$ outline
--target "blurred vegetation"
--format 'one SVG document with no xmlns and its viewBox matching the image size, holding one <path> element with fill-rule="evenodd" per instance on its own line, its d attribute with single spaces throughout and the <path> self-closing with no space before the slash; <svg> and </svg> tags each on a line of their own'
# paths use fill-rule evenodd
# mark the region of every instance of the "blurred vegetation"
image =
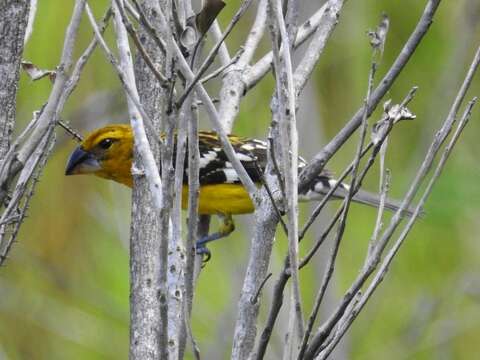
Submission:
<svg viewBox="0 0 480 360">
<path fill-rule="evenodd" d="M 42 176 L 27 219 L 5 267 L 0 269 L 0 359 L 126 359 L 128 352 L 129 273 L 128 250 L 130 211 L 130 191 L 120 185 L 90 177 L 64 177 L 64 166 L 69 152 L 76 145 L 59 131 L 58 145 Z M 471 359 L 479 352 L 480 325 L 480 244 L 478 234 L 480 230 L 480 171 L 478 165 L 480 123 L 478 108 L 426 207 L 427 214 L 416 226 L 395 261 L 386 279 L 353 326 L 336 357 L 358 359 Z M 399 101 L 413 85 L 419 85 L 419 92 L 410 107 L 418 120 L 398 126 L 390 140 L 388 166 L 392 171 L 391 195 L 399 197 L 405 191 L 436 129 L 444 118 L 480 39 L 478 6 L 471 0 L 443 2 L 428 34 L 389 94 L 394 101 Z M 302 111 L 300 151 L 308 157 L 337 132 L 361 104 L 365 93 L 370 57 L 366 31 L 375 27 L 383 10 L 390 16 L 391 22 L 384 56 L 377 79 L 385 73 L 418 20 L 425 2 L 416 0 L 390 1 L 371 0 L 347 2 L 339 24 L 322 57 L 303 107 L 314 105 L 315 111 Z M 205 359 L 228 358 L 237 304 L 248 253 L 250 216 L 237 217 L 237 231 L 227 239 L 210 246 L 214 257 L 202 272 L 194 305 L 193 328 Z M 87 66 L 77 89 L 62 115 L 83 133 L 107 122 L 127 121 L 123 97 L 116 76 L 101 52 L 97 50 Z M 23 56 L 42 68 L 54 68 L 59 60 L 65 29 L 71 13 L 72 1 L 39 1 L 34 31 Z M 330 296 L 332 302 L 341 295 L 357 274 L 374 224 L 375 212 L 354 205 L 342 246 L 335 280 Z M 271 76 L 245 98 L 234 131 L 242 135 L 264 137 L 269 120 L 269 103 L 273 84 Z M 31 113 L 45 102 L 51 86 L 48 81 L 31 82 L 23 73 L 18 96 L 18 131 L 31 117 Z M 323 272 L 322 260 L 301 273 L 305 310 L 309 311 Z M 328 166 L 338 173 L 354 154 L 356 135 Z M 241 23 L 228 42 L 233 50 L 244 37 L 251 19 L 251 12 Z M 285 238 L 279 231 L 272 266 L 274 270 L 280 266 L 285 252 Z M 84 18 L 77 48 L 78 56 L 92 37 L 92 32 Z M 270 359 L 280 354 L 283 336 L 280 317 L 280 331 L 273 339 Z M 230 0 L 219 18 L 226 25 L 239 2 Z M 100 18 L 108 1 L 91 2 Z M 372 173 L 364 187 L 377 189 L 377 179 Z M 271 279 L 266 289 L 263 310 L 268 308 Z M 469 96 L 480 94 L 478 75 Z M 312 243 L 312 234 L 302 248 Z"/>
</svg>

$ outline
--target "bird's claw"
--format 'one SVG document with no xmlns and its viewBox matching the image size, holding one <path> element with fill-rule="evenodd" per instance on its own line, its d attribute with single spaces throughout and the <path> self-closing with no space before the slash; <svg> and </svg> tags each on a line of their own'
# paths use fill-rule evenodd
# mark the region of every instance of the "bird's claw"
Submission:
<svg viewBox="0 0 480 360">
<path fill-rule="evenodd" d="M 211 258 L 211 253 L 209 249 L 204 245 L 206 244 L 197 244 L 196 250 L 196 254 L 198 255 L 202 255 L 202 260 L 203 264 L 206 264 Z"/>
</svg>

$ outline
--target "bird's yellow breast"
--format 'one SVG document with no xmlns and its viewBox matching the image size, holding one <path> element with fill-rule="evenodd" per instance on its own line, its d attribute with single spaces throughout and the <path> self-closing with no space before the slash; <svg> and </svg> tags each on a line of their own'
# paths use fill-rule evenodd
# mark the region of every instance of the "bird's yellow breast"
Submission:
<svg viewBox="0 0 480 360">
<path fill-rule="evenodd" d="M 242 214 L 254 212 L 254 206 L 245 188 L 240 184 L 214 184 L 200 186 L 199 199 L 199 214 Z M 188 187 L 183 185 L 182 198 L 182 208 L 185 209 L 188 207 Z"/>
</svg>

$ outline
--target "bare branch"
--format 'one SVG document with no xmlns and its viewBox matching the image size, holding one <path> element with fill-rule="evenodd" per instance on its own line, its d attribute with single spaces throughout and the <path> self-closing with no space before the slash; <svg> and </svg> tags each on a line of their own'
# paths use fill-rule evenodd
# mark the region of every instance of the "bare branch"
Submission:
<svg viewBox="0 0 480 360">
<path fill-rule="evenodd" d="M 195 282 L 198 278 L 203 255 L 196 255 L 196 243 L 199 232 L 198 225 L 199 220 L 198 211 L 198 205 L 199 201 L 198 197 L 200 189 L 199 175 L 200 165 L 199 166 L 200 156 L 198 142 L 198 119 L 196 111 L 190 111 L 191 117 L 188 122 L 188 151 L 189 155 L 188 160 L 188 217 L 188 232 L 186 244 L 187 252 L 186 266 L 185 270 L 186 276 L 186 284 L 185 303 L 187 310 L 187 316 L 186 320 L 190 326 L 190 320 L 193 304 Z M 193 334 L 191 335 L 194 352 L 199 359 L 198 349 L 193 338 Z M 192 104 L 187 99 L 186 104 Z M 197 276 L 195 276 L 195 270 L 197 267 Z"/>
<path fill-rule="evenodd" d="M 232 18 L 224 33 L 216 44 L 212 49 L 201 66 L 199 68 L 197 72 L 191 81 L 189 81 L 189 86 L 187 86 L 184 93 L 180 96 L 176 106 L 180 106 L 183 102 L 196 85 L 205 72 L 213 62 L 222 44 L 246 11 L 253 1 L 254 0 L 243 0 L 242 4 L 236 13 Z"/>
<path fill-rule="evenodd" d="M 369 254 L 371 254 L 374 250 L 376 248 L 378 237 L 383 226 L 382 220 L 384 212 L 385 207 L 385 203 L 389 188 L 390 182 L 390 171 L 385 168 L 385 161 L 386 151 L 388 144 L 388 137 L 386 137 L 384 142 L 381 147 L 379 155 L 380 173 L 379 189 L 380 195 L 380 202 L 377 214 L 377 218 L 375 224 L 374 230 L 371 237 L 369 245 Z"/>
<path fill-rule="evenodd" d="M 271 69 L 273 58 L 273 53 L 270 52 L 265 55 L 244 74 L 242 78 L 245 87 L 244 92 L 254 87 Z M 316 32 L 319 27 L 326 26 L 322 23 L 324 11 L 326 11 L 328 4 L 325 4 L 306 21 L 299 27 L 295 41 L 294 46 L 295 49 L 301 45 Z"/>
<path fill-rule="evenodd" d="M 289 329 L 291 348 L 296 356 L 297 342 L 302 339 L 304 332 L 304 321 L 302 309 L 298 271 L 298 159 L 298 135 L 296 125 L 296 99 L 290 50 L 291 45 L 289 39 L 280 1 L 272 0 L 269 4 L 270 12 L 275 23 L 273 26 L 280 36 L 283 52 L 279 55 L 277 47 L 273 44 L 274 50 L 275 68 L 277 76 L 276 96 L 278 100 L 278 108 L 274 109 L 278 114 L 280 121 L 280 138 L 282 153 L 282 162 L 285 179 L 288 225 L 289 262 L 291 266 L 292 286 L 292 305 L 294 317 L 290 322 L 293 327 Z M 278 37 L 274 36 L 271 42 L 276 42 Z"/>
<path fill-rule="evenodd" d="M 65 86 L 65 90 L 60 99 L 61 108 L 63 108 L 64 104 L 76 87 L 80 79 L 81 74 L 87 62 L 90 58 L 93 52 L 96 48 L 98 43 L 96 36 L 94 36 L 90 43 L 78 60 L 73 68 L 72 73 Z M 110 7 L 106 12 L 101 21 L 99 27 L 100 33 L 104 34 L 103 33 L 108 25 L 108 22 L 112 14 Z"/>
<path fill-rule="evenodd" d="M 318 27 L 308 48 L 300 63 L 298 65 L 295 71 L 294 77 L 296 94 L 298 96 L 304 87 L 321 55 L 325 46 L 335 27 L 338 22 L 338 18 L 343 6 L 344 0 L 329 0 L 324 11 L 320 20 L 322 25 Z"/>
<path fill-rule="evenodd" d="M 244 50 L 240 49 L 240 51 L 227 63 L 217 69 L 211 73 L 199 80 L 202 84 L 216 77 L 225 72 L 230 67 L 234 66 L 235 64 L 239 59 Z"/>
<path fill-rule="evenodd" d="M 146 113 L 136 95 L 136 91 L 125 78 L 123 71 L 117 60 L 103 38 L 99 28 L 91 11 L 87 3 L 86 9 L 87 15 L 96 37 L 98 41 L 106 55 L 107 58 L 113 66 L 116 71 L 122 85 L 124 89 L 127 92 L 129 100 L 133 102 L 142 118 L 142 122 L 145 121 L 146 126 L 153 132 L 155 132 L 155 128 L 151 119 Z M 161 141 L 158 138 L 157 141 Z M 160 187 L 158 185 L 158 190 Z"/>
<path fill-rule="evenodd" d="M 148 54 L 147 51 L 142 44 L 135 29 L 125 13 L 121 8 L 119 8 L 122 18 L 122 20 L 135 45 L 136 46 L 145 62 L 148 66 L 159 82 L 165 85 L 167 81 L 165 75 L 161 73 L 155 64 L 153 60 Z"/>
<path fill-rule="evenodd" d="M 20 173 L 13 193 L 8 205 L 0 218 L 0 266 L 3 265 L 12 246 L 17 236 L 24 219 L 32 196 L 41 173 L 52 150 L 55 142 L 55 136 L 52 126 L 49 132 L 42 140 L 32 155 L 27 161 Z M 14 225 L 9 237 L 5 238 L 6 233 L 9 225 Z"/>
<path fill-rule="evenodd" d="M 212 25 L 209 30 L 211 34 L 212 34 L 214 39 L 217 43 L 220 42 L 221 44 L 219 50 L 219 56 L 220 60 L 223 65 L 224 66 L 231 62 L 231 58 L 227 47 L 225 43 L 221 41 L 222 36 L 222 32 L 218 23 L 218 20 L 215 19 Z"/>
<path fill-rule="evenodd" d="M 267 4 L 268 0 L 260 0 L 258 3 L 256 16 L 248 36 L 243 47 L 243 52 L 240 58 L 238 64 L 242 67 L 248 66 L 253 57 L 256 50 L 263 36 L 267 22 Z"/>
<path fill-rule="evenodd" d="M 254 358 L 258 359 L 262 359 L 266 350 L 275 323 L 283 302 L 283 292 L 287 282 L 290 277 L 290 266 L 287 256 L 284 261 L 284 267 L 275 283 L 273 296 L 267 321 L 260 338 L 255 354 Z M 325 227 L 325 231 L 320 235 L 312 248 L 304 258 L 300 261 L 299 268 L 306 266 L 323 243 L 333 228 L 343 212 L 343 204 Z M 312 215 L 312 217 L 299 235 L 299 242 L 303 238 L 309 225 L 314 221 L 311 219 L 318 215 L 321 209 L 336 190 L 340 184 L 352 170 L 354 165 L 355 159 L 337 180 L 337 184 L 330 189 Z M 353 192 L 355 194 L 358 190 L 360 184 L 374 160 L 379 148 L 391 129 L 390 126 L 376 142 L 377 150 L 374 150 L 367 162 L 367 166 L 358 177 L 357 185 Z M 405 105 L 413 98 L 416 88 L 415 86 L 407 95 L 397 109 L 404 109 Z M 392 125 L 397 115 L 403 113 L 400 111 L 388 113 L 383 116 L 390 118 Z M 365 156 L 372 147 L 374 143 L 370 142 L 364 149 L 361 156 Z"/>
<path fill-rule="evenodd" d="M 232 359 L 245 359 L 249 357 L 254 346 L 256 334 L 256 321 L 260 305 L 260 301 L 255 297 L 257 292 L 266 276 L 269 264 L 273 241 L 278 220 L 274 207 L 265 190 L 260 190 L 260 204 L 256 209 L 254 214 L 255 222 L 254 233 L 252 238 L 248 264 L 240 299 L 237 308 L 238 313 L 234 333 L 232 351 Z M 270 184 L 275 181 L 276 177 L 273 173 L 267 172 L 266 177 Z"/>
<path fill-rule="evenodd" d="M 428 30 L 432 22 L 436 11 L 440 3 L 440 0 L 429 0 L 421 17 L 414 30 L 397 58 L 387 73 L 373 92 L 371 98 L 371 102 L 367 112 L 368 117 L 373 112 L 380 101 L 393 84 L 395 80 L 410 58 Z M 305 168 L 303 169 L 299 179 L 299 191 L 305 190 L 314 179 L 316 175 L 320 173 L 328 161 L 335 153 L 346 141 L 358 127 L 362 123 L 363 110 L 363 106 L 332 140 L 317 154 L 313 158 Z"/>
<path fill-rule="evenodd" d="M 131 275 L 132 279 L 131 290 L 132 296 L 130 354 L 131 358 L 135 359 L 154 358 L 159 357 L 168 358 L 168 301 L 167 267 L 168 239 L 167 244 L 155 234 L 151 237 L 145 234 L 145 239 L 151 247 L 137 250 L 138 243 L 132 243 L 131 260 Z M 160 174 L 143 125 L 144 112 L 141 107 L 139 96 L 136 85 L 132 59 L 128 41 L 128 36 L 119 9 L 119 3 L 112 1 L 117 46 L 120 61 L 118 65 L 108 49 L 104 41 L 99 33 L 92 15 L 87 6 L 87 12 L 98 39 L 117 71 L 126 91 L 130 120 L 134 136 L 135 152 L 140 155 L 140 163 L 145 173 L 146 177 L 154 203 L 153 211 L 155 215 L 151 220 L 152 229 L 157 228 L 162 235 L 162 230 L 168 234 L 168 228 L 162 227 L 160 213 L 164 203 Z M 154 250 L 151 255 L 144 252 L 150 248 Z M 145 282 L 150 282 L 150 286 L 145 286 Z"/>
<path fill-rule="evenodd" d="M 252 181 L 241 163 L 235 154 L 235 152 L 229 141 L 215 107 L 211 99 L 203 86 L 197 82 L 195 86 L 198 95 L 206 107 L 206 110 L 212 123 L 213 127 L 217 132 L 223 148 L 229 160 L 236 171 L 242 183 L 248 191 L 251 198 L 255 201 L 255 196 L 257 189 L 255 185 Z M 178 61 L 179 68 L 189 82 L 194 81 L 194 75 L 189 67 L 176 43 L 172 40 L 174 39 L 170 37 L 168 38 L 178 58 L 179 62 Z"/>
<path fill-rule="evenodd" d="M 362 270 L 357 279 L 353 282 L 351 286 L 336 309 L 325 323 L 318 330 L 307 349 L 306 354 L 306 358 L 313 358 L 318 352 L 322 350 L 322 345 L 345 312 L 346 309 L 351 302 L 353 298 L 376 268 L 382 254 L 389 240 L 400 223 L 402 219 L 402 213 L 410 204 L 413 198 L 417 192 L 423 180 L 428 173 L 431 167 L 437 153 L 450 132 L 455 122 L 456 115 L 475 74 L 480 64 L 480 46 L 477 51 L 461 87 L 447 116 L 441 128 L 437 133 L 428 150 L 424 160 L 417 173 L 409 189 L 404 198 L 400 207 L 391 220 L 378 243 L 375 254 Z"/>
<path fill-rule="evenodd" d="M 431 192 L 434 184 L 439 177 L 453 148 L 467 123 L 470 118 L 472 109 L 478 98 L 474 98 L 468 105 L 449 143 L 446 147 L 436 168 L 433 175 L 428 184 L 417 205 L 414 213 L 405 226 L 399 237 L 386 256 L 372 281 L 365 292 L 361 296 L 356 303 L 347 310 L 342 318 L 339 322 L 335 333 L 329 343 L 317 358 L 320 359 L 326 359 L 333 350 L 365 305 L 385 277 L 391 263 L 416 221 L 420 213 L 422 208 Z"/>
<path fill-rule="evenodd" d="M 81 17 L 85 4 L 85 0 L 77 0 L 66 33 L 63 50 L 55 81 L 47 103 L 40 112 L 34 114 L 34 118 L 10 148 L 0 162 L 0 204 L 3 205 L 11 184 L 17 175 L 21 171 L 9 200 L 7 207 L 1 218 L 0 240 L 1 256 L 0 263 L 4 261 L 18 232 L 26 211 L 28 203 L 35 187 L 38 177 L 34 172 L 41 171 L 50 152 L 53 138 L 52 130 L 63 108 L 63 104 L 60 99 L 64 90 L 68 72 L 72 63 L 72 56 Z M 2 239 L 5 234 L 5 220 L 10 219 L 12 215 L 11 211 L 15 211 L 18 223 L 14 224 L 9 221 L 14 228 L 10 238 L 5 244 Z M 4 141 L 9 142 L 9 134 L 7 130 Z M 19 33 L 23 35 L 23 31 L 19 29 Z M 0 124 L 5 125 L 2 118 Z M 18 40 L 23 42 L 23 38 Z"/>
<path fill-rule="evenodd" d="M 0 50 L 2 54 L 2 61 L 0 64 L 0 73 L 2 77 L 0 84 L 0 162 L 3 161 L 4 156 L 9 149 L 15 121 L 17 82 L 18 84 L 20 66 L 23 50 L 24 40 L 29 12 L 29 2 L 4 1 L 0 6 L 0 32 L 2 35 L 2 41 L 0 45 Z"/>
<path fill-rule="evenodd" d="M 363 114 L 360 135 L 355 156 L 353 163 L 351 184 L 344 202 L 342 206 L 342 211 L 330 257 L 328 258 L 325 273 L 319 290 L 316 297 L 314 307 L 311 315 L 308 321 L 307 330 L 303 339 L 301 349 L 299 355 L 299 360 L 303 357 L 312 328 L 315 321 L 328 285 L 333 274 L 335 264 L 340 245 L 344 232 L 349 209 L 356 187 L 362 180 L 357 181 L 358 171 L 366 136 L 367 128 L 367 114 L 366 110 L 369 104 L 377 65 L 374 59 L 375 54 L 373 50 L 371 64 L 368 78 L 368 82 L 366 96 L 364 101 L 365 105 L 365 110 Z"/>
<path fill-rule="evenodd" d="M 222 82 L 222 87 L 220 91 L 220 96 L 219 117 L 223 120 L 225 129 L 230 132 L 233 126 L 234 119 L 238 113 L 240 100 L 242 98 L 244 85 L 242 80 L 243 72 L 246 71 L 263 35 L 267 21 L 267 4 L 268 0 L 260 0 L 258 4 L 256 17 L 243 47 L 243 51 L 235 65 L 230 67 Z"/>
<path fill-rule="evenodd" d="M 273 53 L 271 51 L 255 64 L 250 67 L 249 64 L 257 48 L 262 37 L 267 19 L 266 13 L 267 0 L 261 0 L 258 6 L 256 18 L 244 47 L 245 51 L 243 56 L 240 59 L 237 66 L 230 68 L 230 72 L 225 76 L 220 94 L 221 99 L 219 112 L 221 117 L 224 121 L 227 129 L 231 129 L 235 118 L 239 112 L 241 99 L 249 89 L 253 88 L 271 69 L 273 57 Z M 297 34 L 294 46 L 296 48 L 305 42 L 308 38 L 314 34 L 319 25 L 326 7 L 326 3 L 308 20 L 299 28 Z"/>
<path fill-rule="evenodd" d="M 37 126 L 33 132 L 29 141 L 19 152 L 17 156 L 18 161 L 23 164 L 43 137 L 47 130 L 51 122 L 57 119 L 59 111 L 58 106 L 67 78 L 67 73 L 72 65 L 72 61 L 74 46 L 82 13 L 86 2 L 85 0 L 77 0 L 75 6 L 71 21 L 68 27 L 60 64 L 57 69 L 57 71 L 54 85 L 47 104 L 39 118 Z"/>
</svg>

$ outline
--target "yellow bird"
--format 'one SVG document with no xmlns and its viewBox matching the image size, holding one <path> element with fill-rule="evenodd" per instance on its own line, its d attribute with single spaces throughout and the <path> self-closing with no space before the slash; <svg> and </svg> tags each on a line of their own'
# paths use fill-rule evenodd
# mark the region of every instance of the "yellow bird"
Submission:
<svg viewBox="0 0 480 360">
<path fill-rule="evenodd" d="M 219 139 L 216 133 L 201 131 L 199 135 L 199 150 L 200 154 L 199 167 L 199 180 L 200 184 L 199 201 L 199 214 L 218 215 L 223 218 L 224 224 L 219 231 L 211 234 L 197 241 L 197 250 L 201 253 L 209 253 L 205 247 L 206 243 L 229 235 L 235 229 L 232 215 L 250 213 L 254 211 L 254 206 L 247 192 L 241 183 L 237 174 L 223 150 Z M 133 134 L 130 125 L 108 125 L 89 134 L 85 139 L 71 154 L 66 167 L 66 175 L 91 174 L 118 182 L 130 187 L 133 183 L 131 171 L 133 155 Z M 254 182 L 260 185 L 262 179 L 261 172 L 265 169 L 267 158 L 267 144 L 260 140 L 229 135 L 229 139 L 239 159 Z M 299 195 L 300 201 L 320 200 L 337 182 L 332 177 L 331 172 L 325 171 L 318 175 L 316 180 L 307 191 Z M 379 196 L 361 190 L 354 196 L 353 201 L 377 207 L 379 203 Z M 184 170 L 182 201 L 182 207 L 186 210 L 188 198 L 188 181 L 187 172 Z M 348 185 L 342 183 L 334 193 L 334 198 L 344 198 L 348 191 Z M 397 202 L 387 199 L 385 207 L 393 211 L 397 210 L 399 206 Z M 305 167 L 306 162 L 300 157 L 298 171 Z"/>
</svg>

